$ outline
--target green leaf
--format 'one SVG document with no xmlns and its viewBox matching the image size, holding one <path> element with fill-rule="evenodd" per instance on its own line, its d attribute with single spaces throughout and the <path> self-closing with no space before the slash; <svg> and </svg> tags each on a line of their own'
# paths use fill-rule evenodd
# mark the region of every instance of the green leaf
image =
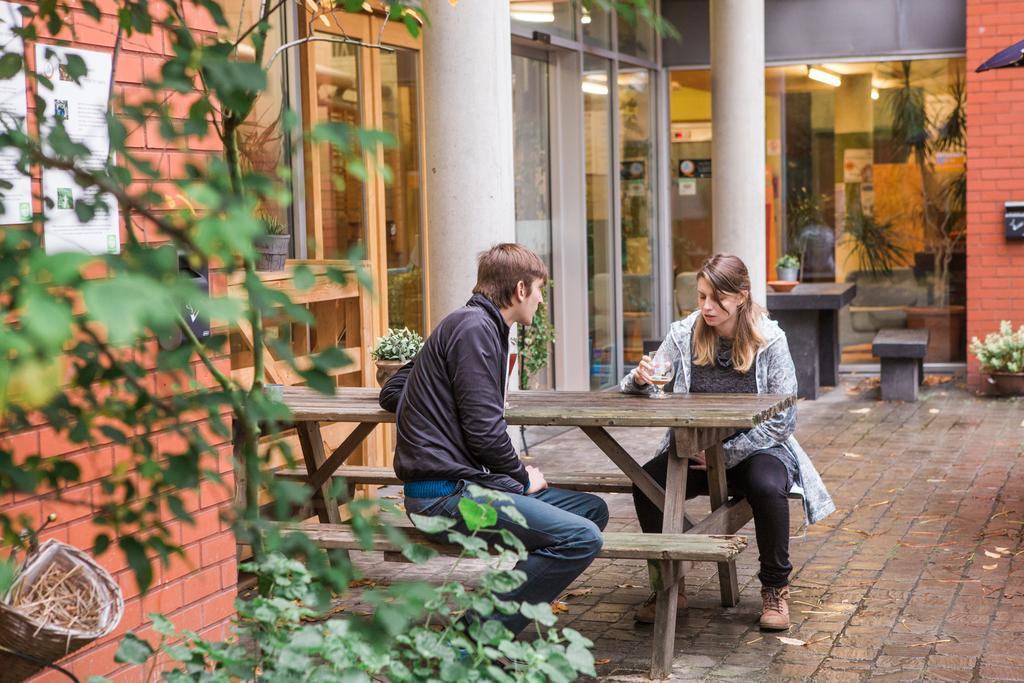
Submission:
<svg viewBox="0 0 1024 683">
<path fill-rule="evenodd" d="M 72 314 L 68 303 L 33 287 L 26 289 L 22 305 L 21 320 L 24 330 L 50 350 L 59 350 L 71 335 Z"/>
<path fill-rule="evenodd" d="M 557 618 L 552 612 L 550 605 L 547 603 L 540 603 L 534 604 L 524 602 L 520 607 L 520 613 L 527 618 L 537 622 L 544 626 L 552 626 L 557 622 Z"/>
<path fill-rule="evenodd" d="M 0 59 L 0 79 L 9 79 L 16 75 L 22 68 L 22 59 L 20 55 L 12 53 L 5 53 Z"/>
<path fill-rule="evenodd" d="M 177 630 L 171 621 L 162 615 L 157 613 L 150 613 L 149 616 L 153 623 L 153 629 L 158 633 L 164 636 L 173 637 L 177 635 Z"/>
<path fill-rule="evenodd" d="M 140 273 L 123 273 L 109 279 L 86 282 L 82 288 L 89 316 L 104 326 L 111 341 L 116 344 L 126 344 L 138 338 L 147 326 L 169 328 L 178 315 L 178 310 L 166 289 L 153 279 Z"/>
<path fill-rule="evenodd" d="M 419 544 L 408 544 L 402 550 L 402 555 L 415 564 L 422 564 L 438 556 L 438 552 L 431 547 Z"/>
<path fill-rule="evenodd" d="M 439 516 L 427 516 L 411 513 L 408 515 L 414 526 L 421 531 L 428 534 L 439 534 L 455 526 L 456 520 L 447 517 Z"/>
<path fill-rule="evenodd" d="M 494 508 L 488 505 L 483 505 L 469 498 L 464 497 L 459 500 L 458 508 L 469 531 L 475 531 L 495 525 L 498 517 L 497 512 Z"/>
<path fill-rule="evenodd" d="M 145 547 L 135 538 L 131 536 L 124 536 L 119 539 L 118 544 L 125 555 L 129 565 L 132 569 L 141 592 L 146 593 L 152 582 L 153 577 L 151 564 L 145 553 Z"/>
<path fill-rule="evenodd" d="M 148 660 L 154 653 L 154 651 L 147 641 L 141 639 L 133 633 L 127 633 L 121 643 L 115 655 L 115 661 L 121 663 L 142 664 Z"/>
<path fill-rule="evenodd" d="M 5 595 L 11 588 L 17 575 L 17 564 L 9 559 L 4 559 L 0 561 L 0 596 Z"/>
<path fill-rule="evenodd" d="M 316 278 L 311 269 L 307 266 L 300 264 L 293 269 L 293 283 L 295 288 L 300 291 L 305 291 L 315 286 Z"/>
</svg>

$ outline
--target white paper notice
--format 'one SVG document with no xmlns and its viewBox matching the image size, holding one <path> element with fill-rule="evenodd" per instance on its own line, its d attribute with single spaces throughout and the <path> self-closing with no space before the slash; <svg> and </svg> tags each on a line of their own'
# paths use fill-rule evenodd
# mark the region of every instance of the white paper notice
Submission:
<svg viewBox="0 0 1024 683">
<path fill-rule="evenodd" d="M 1 188 L 3 213 L 0 217 L 0 224 L 26 223 L 31 221 L 32 211 L 31 178 L 18 170 L 16 165 L 20 158 L 20 152 L 10 147 L 0 149 L 0 179 L 9 183 L 14 187 L 7 189 Z M 26 77 L 23 69 L 8 79 L 0 79 L 0 130 L 24 130 L 27 111 Z M 0 46 L 5 54 L 16 54 L 24 58 L 24 46 L 22 38 L 14 34 L 12 29 L 22 27 L 22 18 L 17 5 L 0 1 Z"/>
<path fill-rule="evenodd" d="M 92 154 L 87 160 L 79 162 L 83 168 L 100 168 L 105 164 L 110 146 L 106 119 L 112 64 L 111 54 L 46 45 L 36 45 L 36 62 L 38 71 L 52 82 L 54 89 L 38 88 L 45 105 L 43 132 L 45 136 L 56 117 L 62 120 L 70 138 L 88 148 Z M 99 209 L 90 221 L 82 222 L 74 211 L 77 200 L 92 201 L 96 192 L 83 190 L 67 171 L 44 169 L 42 173 L 42 193 L 49 201 L 45 206 L 44 240 L 47 253 L 74 251 L 98 254 L 119 252 L 119 215 L 115 198 L 108 196 L 104 197 L 110 211 Z M 70 54 L 78 55 L 85 63 L 87 74 L 76 84 L 63 68 Z M 47 51 L 52 52 L 52 58 L 46 59 Z"/>
</svg>

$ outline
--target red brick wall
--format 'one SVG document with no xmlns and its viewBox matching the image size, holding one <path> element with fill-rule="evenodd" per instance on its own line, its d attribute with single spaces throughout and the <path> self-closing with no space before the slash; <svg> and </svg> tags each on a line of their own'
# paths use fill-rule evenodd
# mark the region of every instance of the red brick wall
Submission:
<svg viewBox="0 0 1024 683">
<path fill-rule="evenodd" d="M 230 444 L 219 444 L 219 471 L 225 476 L 227 487 L 205 482 L 197 494 L 185 496 L 196 525 L 173 523 L 175 539 L 185 550 L 186 560 L 175 559 L 169 567 L 156 566 L 152 590 L 143 599 L 120 551 L 114 548 L 98 559 L 116 577 L 126 600 L 125 615 L 115 633 L 59 662 L 84 682 L 91 675 L 105 675 L 117 681 L 142 681 L 143 671 L 113 662 L 121 635 L 132 629 L 144 637 L 151 633 L 146 614 L 161 612 L 179 627 L 216 637 L 224 634 L 233 611 L 237 577 L 234 537 L 219 515 L 231 496 L 232 474 Z M 131 457 L 125 448 L 111 444 L 82 449 L 64 439 L 44 422 L 25 433 L 0 434 L 0 440 L 13 446 L 19 459 L 35 454 L 72 459 L 82 471 L 81 483 L 62 491 L 62 501 L 56 501 L 52 492 L 34 496 L 11 496 L 0 502 L 12 517 L 27 513 L 37 527 L 50 512 L 58 513 L 58 521 L 44 532 L 43 538 L 54 538 L 88 551 L 97 532 L 90 518 L 94 505 L 103 495 L 98 482 Z M 122 40 L 122 50 L 115 66 L 115 97 L 122 92 L 128 100 L 144 97 L 143 78 L 157 78 L 165 55 L 170 54 L 169 43 L 163 35 L 136 36 Z M 135 129 L 131 123 L 128 144 L 143 154 L 169 178 L 183 177 L 183 163 L 189 153 L 170 148 L 160 139 L 155 125 Z M 77 37 L 70 46 L 112 53 L 116 33 L 115 4 L 107 2 L 100 24 L 81 14 L 75 17 Z M 212 32 L 215 28 L 205 12 L 189 7 L 186 14 L 196 32 Z M 166 453 L 182 452 L 177 435 L 156 435 L 159 452 Z M 34 683 L 68 680 L 54 671 L 33 678 Z M 149 376 L 154 388 L 168 391 L 167 378 L 154 373 Z M 183 117 L 187 109 L 180 97 L 169 101 L 170 110 Z M 230 372 L 228 358 L 219 361 L 221 371 Z M 204 143 L 195 149 L 212 150 L 218 147 Z M 34 50 L 30 44 L 27 50 L 30 61 Z M 209 377 L 204 370 L 197 376 Z M 150 229 L 149 239 L 156 237 Z"/>
<path fill-rule="evenodd" d="M 1007 242 L 1003 236 L 1003 202 L 1010 200 L 1024 201 L 1024 68 L 1004 69 L 977 74 L 972 71 L 994 53 L 1024 38 L 1024 1 L 967 0 L 967 88 L 968 164 L 967 311 L 968 339 L 996 330 L 1001 320 L 1009 319 L 1017 326 L 1024 322 L 1024 242 Z M 969 382 L 974 387 L 983 388 L 978 362 L 968 353 Z"/>
</svg>

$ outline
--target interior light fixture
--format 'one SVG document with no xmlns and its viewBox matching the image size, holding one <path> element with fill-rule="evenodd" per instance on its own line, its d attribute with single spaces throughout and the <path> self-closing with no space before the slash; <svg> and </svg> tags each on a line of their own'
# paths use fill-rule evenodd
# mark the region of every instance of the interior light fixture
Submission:
<svg viewBox="0 0 1024 683">
<path fill-rule="evenodd" d="M 872 100 L 878 100 L 880 96 L 877 88 L 872 88 L 871 92 L 871 96 L 870 94 Z"/>
<path fill-rule="evenodd" d="M 585 25 L 591 23 L 592 18 L 588 9 L 585 6 L 582 10 L 581 23 Z"/>
<path fill-rule="evenodd" d="M 519 3 L 514 3 L 510 13 L 512 19 L 518 21 L 530 23 L 555 23 L 555 18 L 553 4 L 552 2 L 523 2 Z"/>
<path fill-rule="evenodd" d="M 584 80 L 581 85 L 581 88 L 584 93 L 604 96 L 608 95 L 609 89 L 607 85 L 587 80 Z"/>
<path fill-rule="evenodd" d="M 815 67 L 807 66 L 807 77 L 811 79 L 833 87 L 839 87 L 842 82 L 841 78 L 837 75 Z"/>
</svg>

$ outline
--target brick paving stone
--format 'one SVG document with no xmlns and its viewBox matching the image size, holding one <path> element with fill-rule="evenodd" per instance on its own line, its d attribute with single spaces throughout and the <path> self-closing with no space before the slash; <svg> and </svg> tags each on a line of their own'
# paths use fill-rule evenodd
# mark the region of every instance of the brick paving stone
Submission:
<svg viewBox="0 0 1024 683">
<path fill-rule="evenodd" d="M 797 436 L 814 461 L 835 500 L 838 511 L 820 524 L 801 530 L 799 505 L 792 505 L 791 577 L 793 626 L 785 635 L 810 643 L 802 647 L 783 644 L 774 634 L 760 634 L 756 623 L 760 606 L 753 524 L 741 531 L 752 541 L 737 563 L 742 600 L 729 610 L 720 606 L 715 565 L 697 562 L 688 572 L 686 591 L 690 607 L 679 618 L 672 680 L 817 681 L 907 680 L 1024 680 L 1024 556 L 1024 456 L 1024 400 L 979 398 L 949 384 L 923 388 L 918 403 L 878 402 L 877 391 L 853 377 L 813 402 L 799 402 Z M 633 624 L 632 611 L 647 595 L 647 570 L 642 562 L 599 560 L 571 588 L 591 588 L 589 593 L 566 598 L 569 611 L 559 618 L 595 642 L 594 656 L 611 660 L 597 669 L 601 680 L 646 680 L 652 627 Z M 614 465 L 577 429 L 530 447 L 529 463 L 550 470 L 615 471 Z M 405 580 L 435 580 L 451 567 L 451 560 L 438 560 L 423 567 L 382 561 L 380 553 L 353 553 L 355 563 L 365 575 L 383 583 Z M 612 433 L 641 464 L 651 457 L 662 433 L 652 429 L 611 429 Z M 637 530 L 631 498 L 628 494 L 609 494 L 610 530 Z M 483 564 L 466 562 L 456 569 L 452 579 L 471 585 L 483 570 Z M 706 497 L 689 502 L 687 510 L 698 516 L 709 510 Z M 367 611 L 356 590 L 344 600 L 352 611 Z"/>
</svg>

